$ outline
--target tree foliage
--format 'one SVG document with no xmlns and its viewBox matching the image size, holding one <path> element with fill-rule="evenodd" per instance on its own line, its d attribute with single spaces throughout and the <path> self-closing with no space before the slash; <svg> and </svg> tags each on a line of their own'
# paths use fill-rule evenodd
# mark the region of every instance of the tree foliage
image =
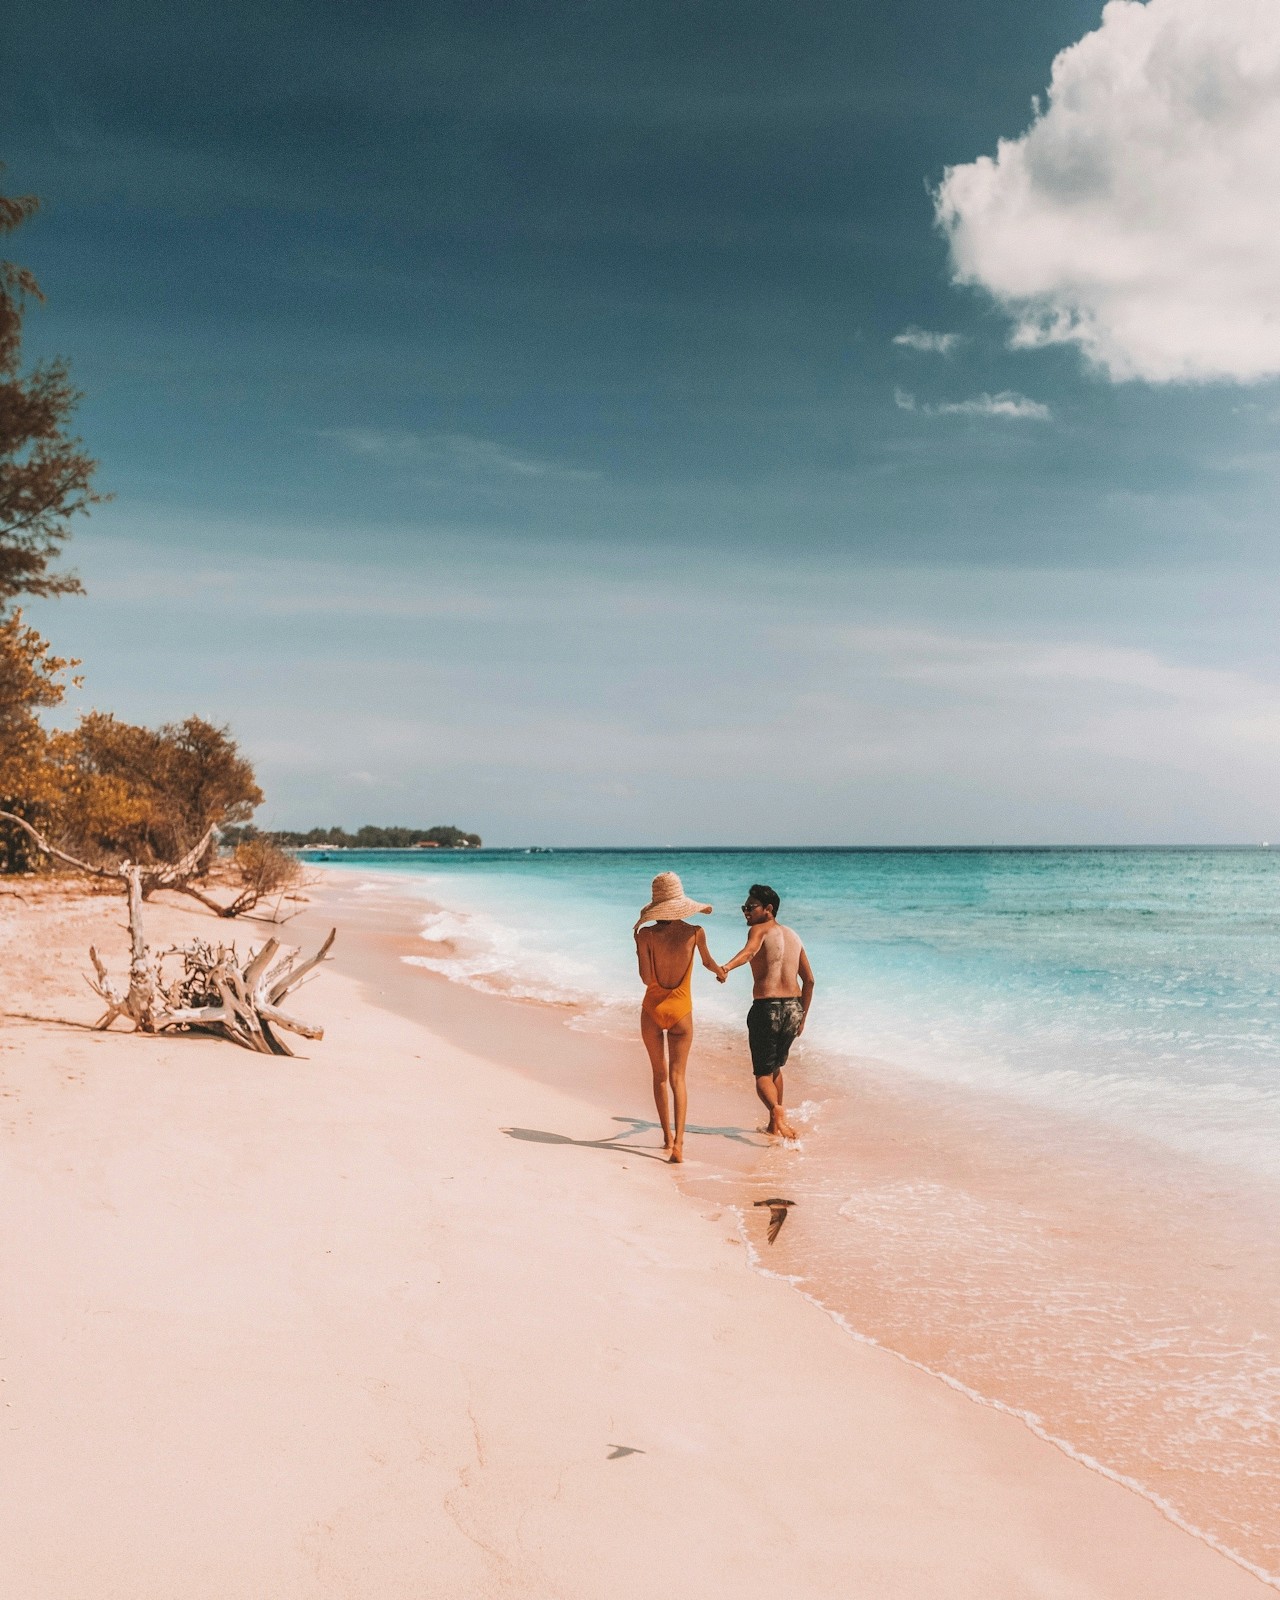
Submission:
<svg viewBox="0 0 1280 1600">
<path fill-rule="evenodd" d="M 68 668 L 79 664 L 53 655 L 48 644 L 35 629 L 25 625 L 20 610 L 0 619 L 0 761 L 9 753 L 14 735 L 26 724 L 33 721 L 38 710 L 56 705 L 62 700 L 65 688 L 62 677 Z"/>
<path fill-rule="evenodd" d="M 39 711 L 57 705 L 64 695 L 66 671 L 77 663 L 57 657 L 37 631 L 25 624 L 20 610 L 7 617 L 0 616 L 0 808 L 33 819 L 54 797 L 55 787 L 47 763 L 48 737 L 39 720 Z M 0 870 L 25 870 L 33 864 L 31 841 L 17 829 L 0 824 Z"/>
<path fill-rule="evenodd" d="M 128 724 L 105 712 L 86 715 L 73 733 L 51 736 L 51 755 L 60 775 L 57 830 L 63 840 L 101 856 L 116 856 L 145 864 L 175 861 L 193 847 L 210 825 L 244 823 L 263 799 L 251 766 L 227 731 L 195 716 L 154 729 Z"/>
<path fill-rule="evenodd" d="M 21 362 L 22 324 L 28 304 L 44 300 L 39 285 L 29 269 L 0 260 L 0 606 L 23 594 L 46 596 L 80 591 L 75 575 L 54 571 L 54 563 L 69 532 L 69 520 L 103 498 L 91 488 L 96 463 L 85 453 L 81 441 L 68 433 L 68 424 L 81 396 L 72 384 L 66 364 L 58 359 L 37 364 L 24 374 Z M 40 204 L 34 196 L 0 197 L 0 234 L 14 231 L 32 216 Z"/>
<path fill-rule="evenodd" d="M 126 860 L 145 866 L 177 862 L 198 843 L 211 824 L 242 824 L 263 799 L 252 769 L 226 730 L 195 716 L 154 729 L 127 724 L 108 714 L 94 712 L 82 718 L 74 730 L 47 733 L 34 722 L 29 741 L 0 786 L 1 807 L 34 822 L 59 847 L 96 864 Z M 19 870 L 32 864 L 28 844 L 11 829 L 0 835 L 0 870 Z"/>
</svg>

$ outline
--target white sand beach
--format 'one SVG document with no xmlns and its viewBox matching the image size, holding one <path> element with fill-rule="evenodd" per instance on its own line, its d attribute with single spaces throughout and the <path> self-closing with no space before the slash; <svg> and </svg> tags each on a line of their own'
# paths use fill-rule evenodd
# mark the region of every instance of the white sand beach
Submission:
<svg viewBox="0 0 1280 1600">
<path fill-rule="evenodd" d="M 639 1050 L 578 1038 L 573 1059 L 593 1051 L 592 1094 L 574 1094 L 555 1058 L 564 1023 L 551 1012 L 458 993 L 397 961 L 393 932 L 376 937 L 326 888 L 340 930 L 335 955 L 297 1008 L 327 1029 L 296 1061 L 260 1057 L 209 1039 L 92 1033 L 97 1004 L 81 977 L 93 941 L 120 967 L 126 944 L 119 898 L 26 890 L 0 899 L 0 1171 L 4 1523 L 0 1592 L 8 1600 L 177 1600 L 533 1596 L 875 1597 L 879 1600 L 1242 1600 L 1275 1592 L 1120 1485 L 1068 1458 L 1022 1425 L 851 1336 L 786 1284 L 750 1269 L 747 1241 L 763 1232 L 749 1169 L 718 1205 L 680 1192 L 669 1169 L 642 1149 L 610 1147 L 602 1094 L 622 1117 L 649 1115 L 649 1087 Z M 153 904 L 151 939 L 230 931 L 199 910 Z M 308 942 L 327 917 L 321 903 L 290 928 Z M 235 924 L 242 945 L 262 932 Z"/>
</svg>

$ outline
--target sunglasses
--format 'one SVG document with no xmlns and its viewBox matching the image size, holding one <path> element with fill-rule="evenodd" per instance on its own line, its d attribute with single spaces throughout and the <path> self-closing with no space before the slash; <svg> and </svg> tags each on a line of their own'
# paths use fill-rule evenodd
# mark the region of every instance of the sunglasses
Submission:
<svg viewBox="0 0 1280 1600">
<path fill-rule="evenodd" d="M 760 908 L 759 903 L 754 901 L 749 900 L 742 905 L 741 910 L 746 913 Z"/>
</svg>

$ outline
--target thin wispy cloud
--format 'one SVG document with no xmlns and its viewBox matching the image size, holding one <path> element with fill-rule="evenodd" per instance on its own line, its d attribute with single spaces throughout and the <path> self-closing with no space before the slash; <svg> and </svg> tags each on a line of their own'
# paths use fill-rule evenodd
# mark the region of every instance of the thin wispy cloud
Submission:
<svg viewBox="0 0 1280 1600">
<path fill-rule="evenodd" d="M 598 481 L 603 475 L 597 470 L 580 468 L 511 449 L 495 441 L 458 432 L 418 433 L 406 430 L 386 430 L 356 427 L 322 430 L 319 437 L 333 441 L 354 456 L 370 457 L 390 464 L 447 466 L 461 473 L 531 479 L 545 478 L 563 481 Z"/>
<path fill-rule="evenodd" d="M 844 655 L 875 660 L 884 676 L 906 682 L 929 683 L 953 695 L 972 687 L 991 697 L 1007 698 L 1017 685 L 1020 693 L 1044 686 L 1103 685 L 1136 697 L 1214 711 L 1242 727 L 1264 717 L 1273 732 L 1280 729 L 1280 684 L 1237 669 L 1201 666 L 1169 661 L 1153 650 L 1086 640 L 1046 640 L 954 632 L 940 628 L 916 628 L 868 624 L 813 631 L 809 643 Z"/>
<path fill-rule="evenodd" d="M 893 337 L 892 344 L 915 352 L 950 356 L 964 341 L 963 336 L 954 332 L 938 332 L 910 326 Z"/>
<path fill-rule="evenodd" d="M 1050 406 L 1013 391 L 1002 391 L 996 394 L 984 393 L 961 401 L 919 402 L 913 393 L 898 388 L 893 398 L 898 409 L 926 416 L 953 416 L 1022 421 L 1050 422 L 1053 415 Z"/>
<path fill-rule="evenodd" d="M 937 220 L 949 236 L 955 282 L 986 289 L 1014 320 L 1014 347 L 1072 343 L 1113 380 L 1179 381 L 1256 380 L 1280 374 L 1280 133 L 1280 7 L 1271 0 L 1150 0 L 1106 5 L 1099 28 L 1056 57 L 1046 107 L 1020 137 L 1000 140 L 995 154 L 947 169 L 936 197 Z"/>
<path fill-rule="evenodd" d="M 1275 782 L 1280 773 L 1280 680 L 1246 671 L 1175 661 L 1151 650 L 1093 640 L 1042 640 L 954 633 L 947 630 L 867 625 L 829 630 L 813 628 L 804 644 L 831 662 L 827 716 L 833 741 L 840 726 L 863 721 L 870 706 L 893 705 L 896 720 L 880 722 L 881 754 L 908 766 L 918 759 L 924 768 L 950 743 L 961 753 L 981 748 L 983 761 L 1002 766 L 1010 777 L 1043 770 L 1045 757 L 1056 750 L 1086 753 L 1094 771 L 1144 762 L 1154 771 L 1211 772 L 1246 795 L 1253 784 Z"/>
</svg>

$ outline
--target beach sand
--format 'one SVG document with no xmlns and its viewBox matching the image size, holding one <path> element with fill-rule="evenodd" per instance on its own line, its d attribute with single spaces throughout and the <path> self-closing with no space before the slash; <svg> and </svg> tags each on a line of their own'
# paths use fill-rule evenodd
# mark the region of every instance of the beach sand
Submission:
<svg viewBox="0 0 1280 1600">
<path fill-rule="evenodd" d="M 554 1011 L 463 993 L 398 961 L 404 935 L 324 888 L 340 927 L 336 956 L 295 1007 L 327 1032 L 296 1061 L 258 1057 L 218 1041 L 90 1032 L 98 1004 L 81 979 L 91 941 L 121 968 L 126 945 L 121 899 L 53 892 L 0 898 L 0 1271 L 5 1287 L 0 1340 L 4 1600 L 289 1600 L 295 1596 L 410 1597 L 827 1596 L 1239 1600 L 1276 1592 L 1168 1521 L 1150 1503 L 1054 1449 L 1021 1424 L 851 1336 L 783 1282 L 750 1269 L 749 1253 L 763 1246 L 762 1178 L 777 1169 L 755 1149 L 751 1085 L 709 1135 L 733 1158 L 700 1185 L 696 1163 L 677 1182 L 643 1129 L 621 1148 L 610 1136 L 653 1117 L 639 1048 L 572 1033 Z M 148 909 L 153 944 L 190 934 L 261 938 L 261 929 L 158 903 Z M 325 905 L 290 926 L 311 942 Z"/>
</svg>

